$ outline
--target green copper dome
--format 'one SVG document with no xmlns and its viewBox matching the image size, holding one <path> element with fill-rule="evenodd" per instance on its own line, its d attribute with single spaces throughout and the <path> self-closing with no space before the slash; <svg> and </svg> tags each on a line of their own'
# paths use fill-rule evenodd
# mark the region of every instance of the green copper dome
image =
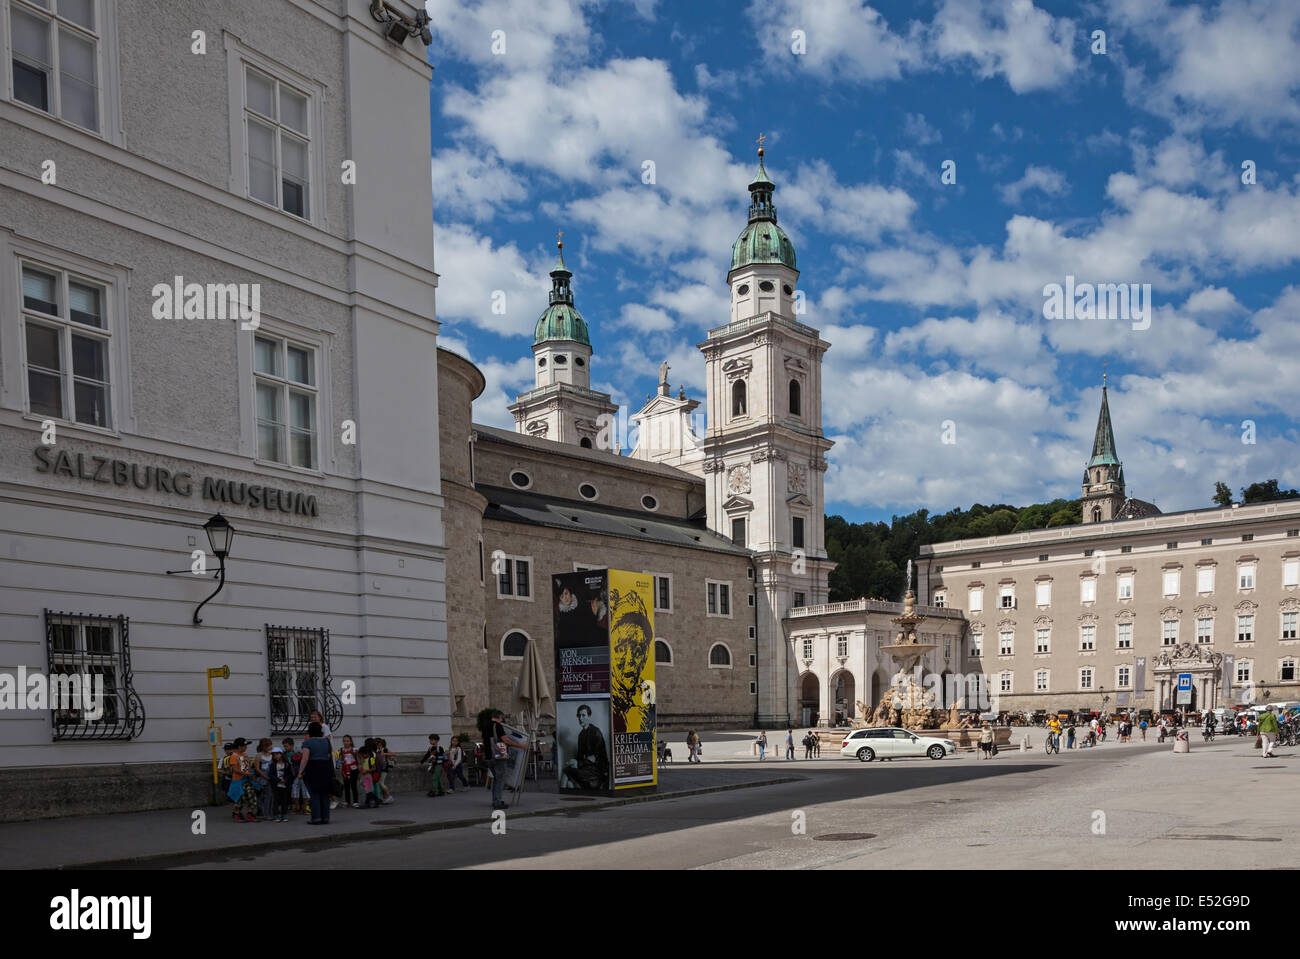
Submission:
<svg viewBox="0 0 1300 959">
<path fill-rule="evenodd" d="M 573 274 L 568 271 L 562 256 L 562 241 L 558 241 L 557 265 L 550 274 L 554 285 L 549 295 L 549 305 L 537 322 L 535 329 L 534 346 L 547 341 L 574 341 L 590 347 L 590 340 L 586 323 L 574 305 L 570 280 Z"/>
<path fill-rule="evenodd" d="M 752 264 L 780 263 L 797 270 L 795 250 L 789 238 L 777 224 L 777 214 L 771 198 L 776 185 L 770 178 L 763 164 L 763 149 L 759 148 L 759 167 L 754 179 L 749 186 L 751 199 L 748 224 L 733 245 L 731 263 L 732 270 Z"/>
</svg>

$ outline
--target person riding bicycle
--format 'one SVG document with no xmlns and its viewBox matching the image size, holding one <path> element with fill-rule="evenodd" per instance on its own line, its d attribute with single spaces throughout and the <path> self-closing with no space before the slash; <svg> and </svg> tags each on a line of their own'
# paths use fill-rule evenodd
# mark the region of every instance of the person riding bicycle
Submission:
<svg viewBox="0 0 1300 959">
<path fill-rule="evenodd" d="M 1062 727 L 1059 717 L 1053 715 L 1048 722 L 1048 735 L 1054 739 L 1059 746 L 1059 744 Z"/>
</svg>

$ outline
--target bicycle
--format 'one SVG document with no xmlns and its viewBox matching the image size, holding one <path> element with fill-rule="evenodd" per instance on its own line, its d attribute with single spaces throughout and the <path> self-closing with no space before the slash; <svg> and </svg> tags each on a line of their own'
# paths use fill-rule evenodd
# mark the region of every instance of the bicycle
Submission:
<svg viewBox="0 0 1300 959">
<path fill-rule="evenodd" d="M 1050 754 L 1059 753 L 1060 743 L 1060 733 L 1054 732 L 1049 732 L 1045 738 L 1045 753 Z"/>
</svg>

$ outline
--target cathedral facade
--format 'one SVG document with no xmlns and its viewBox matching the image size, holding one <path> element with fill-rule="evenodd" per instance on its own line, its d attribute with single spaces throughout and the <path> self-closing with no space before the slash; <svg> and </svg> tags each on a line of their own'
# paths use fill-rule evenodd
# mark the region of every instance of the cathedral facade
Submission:
<svg viewBox="0 0 1300 959">
<path fill-rule="evenodd" d="M 636 445 L 626 456 L 610 446 L 616 403 L 590 386 L 591 336 L 578 308 L 561 242 L 547 305 L 534 328 L 534 386 L 514 402 L 515 432 L 472 423 L 470 405 L 484 384 L 473 364 L 442 350 L 439 361 L 440 407 L 449 553 L 466 559 L 448 564 L 448 599 L 454 715 L 469 717 L 489 703 L 507 704 L 526 640 L 540 641 L 547 661 L 552 655 L 550 577 L 555 573 L 607 566 L 654 574 L 659 716 L 667 726 L 726 727 L 829 721 L 837 705 L 851 711 L 871 671 L 864 665 L 846 671 L 847 653 L 812 684 L 807 636 L 828 627 L 815 614 L 826 606 L 830 570 L 824 539 L 824 478 L 829 447 L 821 426 L 822 356 L 831 345 L 798 319 L 796 250 L 780 226 L 761 147 L 746 222 L 732 249 L 729 272 L 730 314 L 699 345 L 706 368 L 706 426 L 701 435 L 691 424 L 699 402 L 671 392 L 664 363 L 657 392 L 630 418 L 638 424 Z M 853 629 L 834 623 L 836 646 Z"/>
</svg>

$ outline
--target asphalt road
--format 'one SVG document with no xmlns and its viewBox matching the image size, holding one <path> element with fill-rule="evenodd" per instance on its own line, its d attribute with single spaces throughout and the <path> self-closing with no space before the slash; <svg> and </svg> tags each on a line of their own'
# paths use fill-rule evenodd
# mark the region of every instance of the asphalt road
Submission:
<svg viewBox="0 0 1300 959">
<path fill-rule="evenodd" d="M 768 760 L 762 765 L 801 775 L 803 781 L 589 811 L 576 809 L 539 817 L 507 817 L 493 829 L 486 808 L 482 825 L 392 839 L 366 839 L 363 832 L 326 847 L 225 857 L 183 867 L 307 869 L 352 868 L 651 868 L 999 868 L 1003 867 L 1106 868 L 1256 868 L 1300 862 L 1300 840 L 1291 824 L 1290 809 L 1300 775 L 1295 749 L 1264 761 L 1250 738 L 1203 745 L 1195 735 L 1190 755 L 1175 755 L 1167 745 L 1109 742 L 1097 748 L 1054 755 L 1005 749 L 992 761 L 965 754 L 938 761 L 907 759 L 866 764 L 827 756 L 815 761 Z M 741 735 L 712 743 L 714 758 L 744 761 L 748 740 Z"/>
</svg>

